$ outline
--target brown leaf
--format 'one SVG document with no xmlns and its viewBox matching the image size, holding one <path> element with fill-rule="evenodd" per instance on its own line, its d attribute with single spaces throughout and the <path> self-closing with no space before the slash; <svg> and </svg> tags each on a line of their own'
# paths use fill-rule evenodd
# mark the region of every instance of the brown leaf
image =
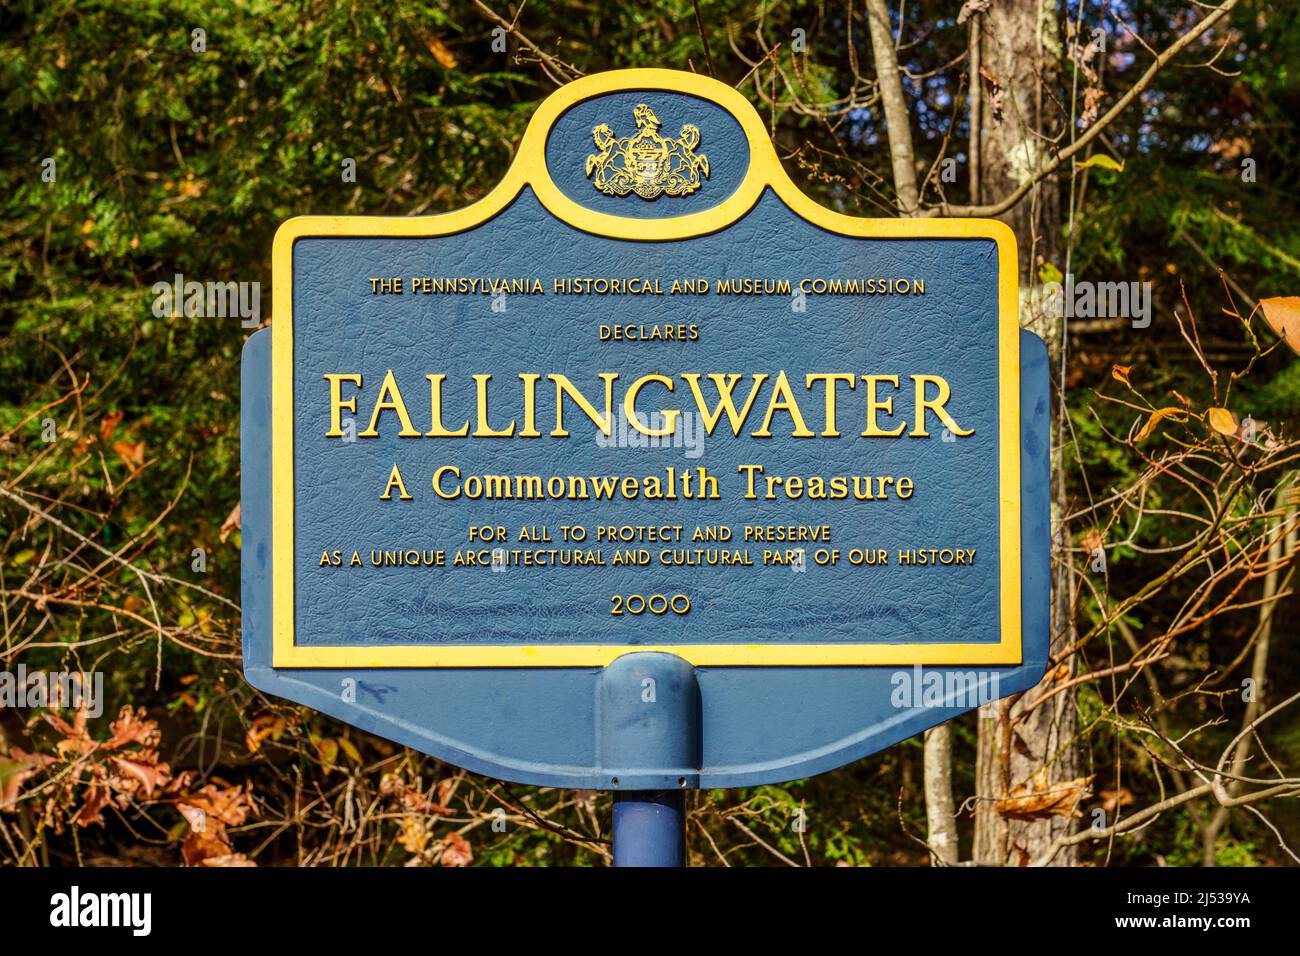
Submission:
<svg viewBox="0 0 1300 956">
<path fill-rule="evenodd" d="M 113 451 L 133 470 L 137 470 L 143 466 L 145 449 L 145 444 L 143 440 L 133 444 L 125 440 L 121 440 L 112 444 Z"/>
<path fill-rule="evenodd" d="M 155 760 L 132 760 L 116 756 L 109 759 L 126 777 L 109 780 L 114 790 L 129 800 L 139 787 L 143 787 L 146 797 L 152 797 L 154 789 L 166 783 L 170 776 L 170 767 L 165 763 L 158 763 L 155 756 L 151 753 L 146 756 L 154 756 Z M 138 787 L 130 784 L 138 782 Z"/>
<path fill-rule="evenodd" d="M 86 827 L 93 824 L 104 825 L 102 810 L 110 804 L 112 793 L 99 779 L 94 779 L 83 796 L 83 803 L 72 819 L 77 826 Z"/>
<path fill-rule="evenodd" d="M 1300 355 L 1300 296 L 1287 296 L 1266 298 L 1260 301 L 1260 307 L 1266 321 L 1275 334 L 1281 337 L 1291 350 Z"/>
<path fill-rule="evenodd" d="M 124 416 L 124 413 L 119 411 L 104 414 L 100 423 L 100 439 L 105 442 L 111 437 L 120 422 Z"/>
<path fill-rule="evenodd" d="M 66 738 L 75 739 L 89 739 L 89 735 L 86 729 L 87 714 L 85 710 L 79 710 L 71 726 L 61 717 L 52 711 L 47 711 L 42 714 L 43 719 Z"/>
<path fill-rule="evenodd" d="M 241 785 L 221 789 L 213 784 L 208 784 L 198 791 L 177 798 L 174 802 L 179 810 L 183 807 L 195 808 L 205 813 L 211 827 L 214 822 L 224 825 L 238 826 L 244 823 L 252 809 L 251 800 L 251 790 L 247 790 Z"/>
<path fill-rule="evenodd" d="M 443 839 L 443 850 L 439 861 L 442 866 L 453 867 L 461 867 L 468 866 L 473 859 L 473 853 L 469 842 L 460 833 L 451 832 Z"/>
<path fill-rule="evenodd" d="M 246 745 L 250 753 L 256 753 L 260 748 L 262 742 L 268 738 L 278 741 L 287 728 L 287 722 L 280 716 L 267 714 L 257 717 L 250 726 L 246 734 Z"/>
<path fill-rule="evenodd" d="M 1088 86 L 1083 93 L 1084 106 L 1079 118 L 1080 125 L 1084 127 L 1090 126 L 1096 119 L 1099 113 L 1099 108 L 1105 94 L 1103 89 L 1098 86 Z"/>
<path fill-rule="evenodd" d="M 1236 436 L 1238 428 L 1238 423 L 1234 415 L 1227 408 L 1219 407 L 1211 407 L 1207 413 L 1207 421 L 1215 431 L 1227 436 Z"/>
<path fill-rule="evenodd" d="M 187 803 L 178 802 L 175 806 L 190 827 L 191 832 L 204 832 L 208 826 L 206 811 L 200 808 Z"/>
<path fill-rule="evenodd" d="M 330 772 L 336 763 L 339 750 L 337 742 L 332 738 L 324 738 L 312 733 L 309 739 L 322 763 L 326 773 Z"/>
<path fill-rule="evenodd" d="M 432 802 L 418 791 L 406 784 L 398 774 L 387 773 L 380 780 L 379 795 L 396 805 L 406 812 L 445 815 L 451 815 L 452 811 L 446 806 Z"/>
<path fill-rule="evenodd" d="M 427 47 L 443 68 L 450 71 L 456 68 L 458 64 L 456 57 L 440 38 L 430 36 L 426 41 Z"/>
<path fill-rule="evenodd" d="M 156 747 L 161 737 L 157 722 L 146 718 L 146 712 L 143 706 L 134 711 L 130 706 L 123 706 L 117 719 L 110 726 L 112 737 L 103 746 L 108 749 L 115 749 L 130 744 L 138 744 L 147 748 Z"/>
<path fill-rule="evenodd" d="M 1164 407 L 1154 411 L 1139 431 L 1134 440 L 1139 443 L 1150 436 L 1163 419 L 1168 418 L 1177 422 L 1185 421 L 1187 417 L 1183 410 L 1173 407 Z"/>
<path fill-rule="evenodd" d="M 232 531 L 241 530 L 242 525 L 241 502 L 237 502 L 220 527 L 220 542 L 225 543 Z"/>
<path fill-rule="evenodd" d="M 1129 805 L 1135 802 L 1135 797 L 1126 787 L 1121 787 L 1117 790 L 1102 790 L 1099 795 L 1102 801 L 1102 806 L 1108 814 L 1113 813 L 1117 808 Z"/>
<path fill-rule="evenodd" d="M 65 738 L 57 742 L 55 748 L 63 758 L 93 753 L 99 745 L 90 735 L 86 727 L 87 712 L 82 708 L 77 713 L 71 726 L 53 711 L 47 711 L 42 714 L 43 719 Z"/>
<path fill-rule="evenodd" d="M 405 814 L 401 822 L 401 831 L 398 836 L 398 841 L 411 855 L 419 855 L 424 851 L 431 837 L 429 830 L 425 822 L 425 817 L 413 814 Z"/>
<path fill-rule="evenodd" d="M 987 106 L 993 126 L 999 126 L 1002 122 L 1004 110 L 1005 91 L 998 76 L 982 66 L 978 72 L 988 86 L 988 97 Z"/>
<path fill-rule="evenodd" d="M 1053 816 L 1076 817 L 1083 815 L 1078 805 L 1091 793 L 1091 776 L 1053 783 L 1049 779 L 1048 768 L 1044 767 L 1037 772 L 1029 782 L 1015 788 L 1005 797 L 998 799 L 995 804 L 995 811 L 1005 817 L 1023 820 L 1041 819 Z"/>
<path fill-rule="evenodd" d="M 182 856 L 187 866 L 207 865 L 207 860 L 221 860 L 234 854 L 232 848 L 227 841 L 224 827 L 216 823 L 201 830 L 191 832 L 182 845 Z"/>
</svg>

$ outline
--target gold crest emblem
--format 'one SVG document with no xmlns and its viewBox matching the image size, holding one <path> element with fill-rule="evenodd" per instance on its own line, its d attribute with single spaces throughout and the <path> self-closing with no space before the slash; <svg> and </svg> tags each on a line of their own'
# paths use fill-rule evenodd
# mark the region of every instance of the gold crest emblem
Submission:
<svg viewBox="0 0 1300 956">
<path fill-rule="evenodd" d="M 708 156 L 694 152 L 700 141 L 700 130 L 692 124 L 683 124 L 679 138 L 671 139 L 658 134 L 661 123 L 651 108 L 644 103 L 636 105 L 633 114 L 638 130 L 634 135 L 618 139 L 606 124 L 593 127 L 593 139 L 599 152 L 588 155 L 586 162 L 586 175 L 593 178 L 593 185 L 605 195 L 624 196 L 633 192 L 645 199 L 653 199 L 661 195 L 686 196 L 701 188 L 701 176 L 709 177 Z"/>
</svg>

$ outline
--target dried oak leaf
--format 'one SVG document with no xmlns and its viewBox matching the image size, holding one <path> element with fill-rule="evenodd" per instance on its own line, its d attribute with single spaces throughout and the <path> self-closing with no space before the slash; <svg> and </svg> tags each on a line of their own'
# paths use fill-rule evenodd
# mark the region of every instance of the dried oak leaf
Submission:
<svg viewBox="0 0 1300 956">
<path fill-rule="evenodd" d="M 207 861 L 226 859 L 233 855 L 233 849 L 227 841 L 224 827 L 216 824 L 191 832 L 182 845 L 182 856 L 186 866 L 210 865 Z"/>
<path fill-rule="evenodd" d="M 1097 119 L 1101 102 L 1104 97 L 1104 90 L 1097 86 L 1090 86 L 1085 89 L 1083 94 L 1084 106 L 1080 116 L 1080 124 L 1085 128 L 1092 125 Z"/>
<path fill-rule="evenodd" d="M 246 821 L 252 809 L 252 795 L 250 790 L 241 785 L 221 789 L 213 784 L 208 784 L 198 791 L 177 798 L 174 802 L 184 815 L 187 808 L 200 810 L 209 821 L 216 821 L 223 825 L 240 826 Z"/>
<path fill-rule="evenodd" d="M 380 780 L 379 795 L 406 812 L 445 815 L 451 815 L 452 811 L 448 807 L 431 801 L 418 791 L 405 783 L 399 775 L 390 773 L 384 775 Z"/>
<path fill-rule="evenodd" d="M 257 865 L 241 854 L 235 853 L 229 842 L 226 826 L 243 824 L 251 811 L 251 791 L 239 786 L 220 788 L 213 784 L 208 784 L 200 790 L 177 798 L 173 802 L 192 830 L 182 845 L 182 857 L 188 866 L 251 867 Z"/>
<path fill-rule="evenodd" d="M 95 824 L 103 826 L 104 822 L 102 811 L 111 804 L 112 796 L 112 791 L 103 781 L 103 773 L 101 768 L 95 768 L 100 772 L 95 775 L 83 796 L 81 806 L 73 817 L 72 822 L 81 827 L 85 827 Z"/>
<path fill-rule="evenodd" d="M 1054 816 L 1077 817 L 1082 815 L 1079 805 L 1091 794 L 1091 776 L 1052 783 L 1049 779 L 1048 768 L 1044 767 L 1034 774 L 1030 781 L 1015 788 L 1006 796 L 995 801 L 995 809 L 998 814 L 1011 819 L 1028 820 L 1042 819 Z"/>
<path fill-rule="evenodd" d="M 71 725 L 56 713 L 52 711 L 45 711 L 41 717 L 63 737 L 55 746 L 60 756 L 68 760 L 79 755 L 90 754 L 100 746 L 90 735 L 86 727 L 87 713 L 82 709 L 77 712 Z"/>
<path fill-rule="evenodd" d="M 461 867 L 468 866 L 473 859 L 473 853 L 469 841 L 459 833 L 451 832 L 443 840 L 443 848 L 439 861 L 442 866 L 453 867 Z"/>
<path fill-rule="evenodd" d="M 109 757 L 110 761 L 120 773 L 109 776 L 109 784 L 118 795 L 119 804 L 129 803 L 143 789 L 146 798 L 151 798 L 155 789 L 164 785 L 170 777 L 169 764 L 157 762 L 157 751 L 143 751 L 134 759 L 128 759 L 118 756 Z"/>
<path fill-rule="evenodd" d="M 161 737 L 157 722 L 146 717 L 146 710 L 142 707 L 134 710 L 129 706 L 123 706 L 118 717 L 110 726 L 112 737 L 102 745 L 108 749 L 115 749 L 134 743 L 146 748 L 157 747 Z"/>
</svg>

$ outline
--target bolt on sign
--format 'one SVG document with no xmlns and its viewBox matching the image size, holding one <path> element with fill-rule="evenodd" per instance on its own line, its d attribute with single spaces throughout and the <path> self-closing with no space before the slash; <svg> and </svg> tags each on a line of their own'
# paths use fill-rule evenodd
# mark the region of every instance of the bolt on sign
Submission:
<svg viewBox="0 0 1300 956">
<path fill-rule="evenodd" d="M 1040 340 L 1018 328 L 1015 239 L 1005 224 L 986 220 L 853 218 L 820 206 L 791 183 L 755 110 L 738 92 L 709 78 L 666 70 L 626 70 L 587 77 L 557 90 L 538 109 L 502 182 L 484 198 L 453 213 L 413 217 L 306 216 L 285 221 L 274 239 L 274 325 L 248 339 L 243 358 L 244 660 L 252 684 L 473 771 L 525 783 L 614 790 L 738 786 L 798 778 L 831 769 L 1038 680 L 1047 658 L 1048 510 L 1047 356 Z"/>
</svg>

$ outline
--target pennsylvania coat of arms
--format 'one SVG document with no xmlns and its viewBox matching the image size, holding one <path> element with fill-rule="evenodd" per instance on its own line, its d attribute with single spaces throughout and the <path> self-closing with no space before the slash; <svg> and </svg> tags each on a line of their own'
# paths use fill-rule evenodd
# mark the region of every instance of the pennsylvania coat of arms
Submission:
<svg viewBox="0 0 1300 956">
<path fill-rule="evenodd" d="M 661 195 L 686 196 L 701 188 L 701 176 L 709 177 L 708 156 L 694 152 L 700 141 L 700 129 L 690 124 L 683 125 L 678 139 L 663 137 L 658 131 L 662 124 L 652 109 L 644 103 L 636 105 L 633 114 L 638 130 L 634 135 L 618 139 L 608 125 L 602 124 L 593 127 L 593 139 L 599 151 L 586 157 L 586 175 L 593 178 L 593 185 L 605 195 L 622 196 L 632 192 L 645 199 L 653 199 Z"/>
</svg>

